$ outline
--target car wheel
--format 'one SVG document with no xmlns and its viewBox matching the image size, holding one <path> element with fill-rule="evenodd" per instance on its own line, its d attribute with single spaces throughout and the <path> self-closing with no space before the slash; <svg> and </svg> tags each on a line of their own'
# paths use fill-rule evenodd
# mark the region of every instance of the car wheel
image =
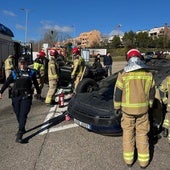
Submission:
<svg viewBox="0 0 170 170">
<path fill-rule="evenodd" d="M 88 78 L 86 78 L 81 81 L 79 83 L 76 89 L 76 93 L 84 93 L 89 92 L 89 93 L 97 89 L 98 87 L 98 85 L 96 81 L 92 79 Z"/>
</svg>

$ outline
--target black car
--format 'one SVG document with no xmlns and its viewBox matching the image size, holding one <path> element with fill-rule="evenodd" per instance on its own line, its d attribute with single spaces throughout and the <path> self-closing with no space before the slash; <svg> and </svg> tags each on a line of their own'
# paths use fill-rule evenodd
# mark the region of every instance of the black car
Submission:
<svg viewBox="0 0 170 170">
<path fill-rule="evenodd" d="M 83 92 L 85 90 L 86 92 L 88 88 L 89 90 L 92 84 L 93 88 L 96 84 L 97 87 L 97 82 L 98 82 L 107 77 L 107 70 L 104 68 L 97 68 L 95 69 L 91 66 L 86 64 L 83 76 L 78 89 L 77 88 L 77 92 Z M 71 87 L 73 83 L 74 80 L 71 79 L 71 75 L 72 67 L 71 68 L 72 63 L 68 63 L 65 65 L 63 65 L 59 67 L 59 82 L 58 86 L 61 88 L 64 88 L 69 86 Z"/>
<path fill-rule="evenodd" d="M 68 107 L 68 112 L 74 119 L 75 123 L 91 131 L 103 134 L 114 135 L 121 135 L 122 131 L 120 124 L 121 118 L 121 114 L 116 114 L 114 109 L 113 102 L 113 96 L 114 88 L 116 81 L 118 73 L 117 73 L 104 79 L 93 88 L 93 91 L 89 91 L 81 93 L 76 93 L 70 101 Z M 154 59 L 156 60 L 152 60 L 148 63 L 149 67 L 148 69 L 152 71 L 157 85 L 158 86 L 165 77 L 170 74 L 170 60 L 158 60 Z M 154 102 L 153 107 L 150 111 L 150 119 L 152 132 L 155 134 L 160 132 L 164 114 L 164 107 L 159 99 L 155 98 Z"/>
</svg>

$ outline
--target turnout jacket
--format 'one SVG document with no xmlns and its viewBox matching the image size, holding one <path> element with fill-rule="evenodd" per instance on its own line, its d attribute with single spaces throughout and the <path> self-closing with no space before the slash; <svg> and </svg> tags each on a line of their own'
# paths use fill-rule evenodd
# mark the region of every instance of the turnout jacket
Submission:
<svg viewBox="0 0 170 170">
<path fill-rule="evenodd" d="M 51 80 L 58 80 L 59 76 L 59 68 L 57 63 L 55 59 L 56 58 L 51 57 L 51 58 L 48 63 L 48 79 Z"/>
<path fill-rule="evenodd" d="M 43 77 L 45 74 L 45 67 L 43 61 L 43 59 L 41 58 L 36 58 L 33 65 L 34 69 L 38 71 L 41 77 Z"/>
<path fill-rule="evenodd" d="M 155 81 L 154 81 L 152 73 L 146 71 L 141 69 L 142 70 L 137 70 L 130 72 L 124 72 L 124 71 L 119 73 L 118 76 L 115 86 L 114 97 L 114 108 L 116 109 L 120 109 L 127 114 L 136 115 L 142 114 L 147 112 L 149 107 L 152 107 L 153 102 L 155 94 Z"/>
<path fill-rule="evenodd" d="M 169 97 L 170 91 L 170 76 L 167 76 L 162 82 L 159 88 L 160 92 L 161 98 L 164 104 L 167 104 L 167 111 L 170 112 L 170 95 Z"/>
<path fill-rule="evenodd" d="M 82 76 L 83 71 L 85 66 L 85 62 L 83 58 L 79 55 L 75 56 L 78 58 L 74 59 L 73 65 L 73 69 L 71 75 L 74 76 Z"/>
</svg>

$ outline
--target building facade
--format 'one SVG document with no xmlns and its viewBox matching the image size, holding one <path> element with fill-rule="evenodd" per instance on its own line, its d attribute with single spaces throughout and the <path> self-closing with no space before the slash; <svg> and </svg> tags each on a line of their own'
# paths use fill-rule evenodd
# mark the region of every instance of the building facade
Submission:
<svg viewBox="0 0 170 170">
<path fill-rule="evenodd" d="M 99 31 L 95 30 L 93 30 L 93 31 L 81 33 L 75 40 L 77 44 L 80 44 L 78 45 L 82 48 L 86 48 L 91 47 L 95 44 L 96 46 L 96 44 L 100 45 L 101 39 L 101 33 Z"/>
<path fill-rule="evenodd" d="M 169 28 L 167 24 L 163 25 L 165 26 L 153 28 L 148 31 L 149 36 L 153 38 L 154 40 L 154 38 L 163 37 L 168 37 L 166 38 L 170 39 L 170 26 Z"/>
</svg>

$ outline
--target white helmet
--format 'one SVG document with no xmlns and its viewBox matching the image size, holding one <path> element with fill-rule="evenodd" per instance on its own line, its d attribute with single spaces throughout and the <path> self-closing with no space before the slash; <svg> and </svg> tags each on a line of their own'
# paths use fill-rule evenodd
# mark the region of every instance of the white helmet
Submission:
<svg viewBox="0 0 170 170">
<path fill-rule="evenodd" d="M 132 59 L 131 57 L 126 65 L 125 64 L 124 71 L 126 72 L 130 72 L 135 70 L 144 69 L 142 68 L 147 68 L 147 65 L 143 62 L 145 61 L 143 61 L 138 57 L 132 57 Z"/>
</svg>

